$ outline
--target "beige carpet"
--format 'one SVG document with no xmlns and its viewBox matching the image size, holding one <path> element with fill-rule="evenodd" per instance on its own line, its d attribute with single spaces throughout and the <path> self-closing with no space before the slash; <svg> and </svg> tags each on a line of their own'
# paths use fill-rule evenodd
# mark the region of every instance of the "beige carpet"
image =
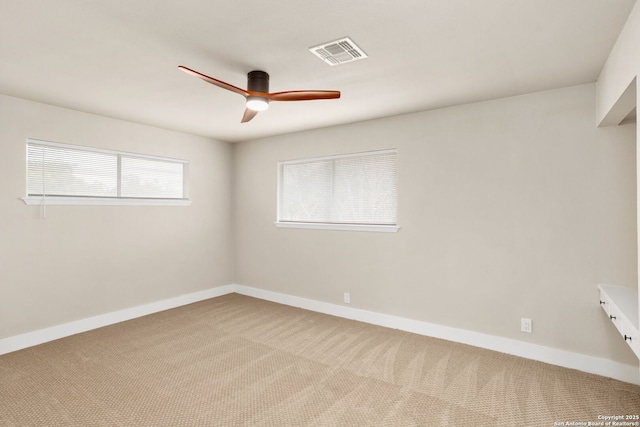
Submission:
<svg viewBox="0 0 640 427">
<path fill-rule="evenodd" d="M 0 426 L 358 426 L 362 425 L 409 426 L 552 426 L 557 423 L 598 421 L 598 415 L 640 414 L 640 387 L 621 382 L 490 351 L 324 315 L 232 294 L 96 330 L 0 356 Z"/>
</svg>

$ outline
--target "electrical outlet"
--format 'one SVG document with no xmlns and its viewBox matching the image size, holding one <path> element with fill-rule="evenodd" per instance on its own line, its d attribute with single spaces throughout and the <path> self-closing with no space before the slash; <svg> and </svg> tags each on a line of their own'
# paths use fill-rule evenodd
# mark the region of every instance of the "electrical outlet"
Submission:
<svg viewBox="0 0 640 427">
<path fill-rule="evenodd" d="M 527 333 L 532 333 L 532 321 L 531 319 L 521 318 L 521 331 Z"/>
<path fill-rule="evenodd" d="M 345 292 L 344 295 L 344 303 L 345 303 L 349 304 L 350 302 L 350 293 Z"/>
</svg>

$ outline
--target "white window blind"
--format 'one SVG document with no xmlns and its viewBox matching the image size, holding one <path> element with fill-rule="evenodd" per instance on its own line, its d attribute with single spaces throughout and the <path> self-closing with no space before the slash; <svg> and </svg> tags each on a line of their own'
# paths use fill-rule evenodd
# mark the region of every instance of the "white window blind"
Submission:
<svg viewBox="0 0 640 427">
<path fill-rule="evenodd" d="M 29 142 L 27 146 L 27 173 L 28 195 L 92 196 L 97 197 L 117 197 L 117 156 L 112 154 L 85 151 L 57 146 L 50 146 L 42 144 Z"/>
<path fill-rule="evenodd" d="M 183 179 L 184 175 L 183 171 L 184 163 L 155 160 L 151 159 L 121 156 L 121 197 L 169 198 L 183 198 Z"/>
<path fill-rule="evenodd" d="M 397 171 L 395 150 L 380 151 L 293 161 L 280 162 L 279 222 L 388 225 L 397 225 Z"/>
<path fill-rule="evenodd" d="M 186 199 L 186 181 L 188 162 L 181 160 L 164 158 L 107 150 L 34 140 L 28 139 L 27 144 L 27 196 L 94 198 L 138 198 L 161 199 Z"/>
</svg>

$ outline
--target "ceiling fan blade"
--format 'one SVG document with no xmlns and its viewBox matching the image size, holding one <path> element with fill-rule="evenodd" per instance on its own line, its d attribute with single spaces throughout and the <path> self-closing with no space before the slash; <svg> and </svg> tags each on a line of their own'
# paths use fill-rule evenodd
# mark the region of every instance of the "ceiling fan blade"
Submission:
<svg viewBox="0 0 640 427">
<path fill-rule="evenodd" d="M 226 89 L 239 94 L 243 96 L 249 96 L 249 92 L 243 89 L 222 81 L 198 72 L 189 68 L 182 66 L 177 67 L 183 71 L 189 74 L 197 77 L 209 83 L 224 89 Z"/>
<path fill-rule="evenodd" d="M 244 114 L 242 118 L 241 123 L 244 123 L 249 121 L 255 117 L 258 113 L 258 111 L 247 108 L 246 107 Z"/>
<path fill-rule="evenodd" d="M 268 98 L 273 101 L 302 101 L 307 100 L 330 99 L 335 99 L 340 98 L 341 94 L 340 91 L 312 90 L 302 90 L 298 91 L 291 91 L 272 93 L 268 94 Z"/>
</svg>

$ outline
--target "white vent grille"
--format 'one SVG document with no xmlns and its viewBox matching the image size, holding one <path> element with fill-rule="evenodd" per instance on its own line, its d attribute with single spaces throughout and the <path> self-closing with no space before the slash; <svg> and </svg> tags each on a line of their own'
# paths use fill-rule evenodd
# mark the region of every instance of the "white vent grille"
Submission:
<svg viewBox="0 0 640 427">
<path fill-rule="evenodd" d="M 367 56 L 350 38 L 346 37 L 309 48 L 312 53 L 331 66 L 332 66 L 367 58 Z"/>
</svg>

